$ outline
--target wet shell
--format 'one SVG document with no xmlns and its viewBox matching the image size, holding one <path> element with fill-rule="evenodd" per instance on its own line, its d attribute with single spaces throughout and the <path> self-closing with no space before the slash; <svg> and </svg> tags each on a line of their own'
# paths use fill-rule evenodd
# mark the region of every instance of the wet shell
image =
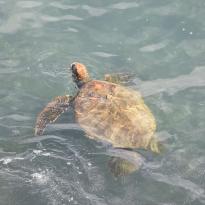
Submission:
<svg viewBox="0 0 205 205">
<path fill-rule="evenodd" d="M 145 104 L 139 92 L 126 88 L 120 85 L 104 81 L 92 80 L 83 85 L 76 97 L 74 101 L 74 107 L 76 120 L 80 124 L 87 134 L 89 138 L 105 141 L 111 143 L 114 147 L 127 148 L 147 148 L 153 136 L 156 129 L 156 124 L 155 119 L 149 108 Z"/>
</svg>

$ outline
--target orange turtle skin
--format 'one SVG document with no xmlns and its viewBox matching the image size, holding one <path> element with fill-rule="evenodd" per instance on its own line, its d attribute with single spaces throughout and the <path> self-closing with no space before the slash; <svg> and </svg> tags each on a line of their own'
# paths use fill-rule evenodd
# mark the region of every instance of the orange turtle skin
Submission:
<svg viewBox="0 0 205 205">
<path fill-rule="evenodd" d="M 155 119 L 149 108 L 145 104 L 139 92 L 124 87 L 120 85 L 104 81 L 94 80 L 85 83 L 80 89 L 73 102 L 76 120 L 81 126 L 85 131 L 89 138 L 94 139 L 105 141 L 112 144 L 113 147 L 128 148 L 143 148 L 147 149 L 156 129 L 156 124 Z"/>
</svg>

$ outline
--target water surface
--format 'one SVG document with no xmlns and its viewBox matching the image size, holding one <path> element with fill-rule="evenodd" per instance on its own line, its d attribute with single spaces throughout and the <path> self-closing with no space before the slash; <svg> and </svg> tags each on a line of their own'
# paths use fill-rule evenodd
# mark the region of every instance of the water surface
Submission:
<svg viewBox="0 0 205 205">
<path fill-rule="evenodd" d="M 0 0 L 0 142 L 0 205 L 25 205 L 29 204 L 50 205 L 72 204 L 95 205 L 117 205 L 121 204 L 134 205 L 165 205 L 185 204 L 200 205 L 205 204 L 205 105 L 205 20 L 205 0 L 169 0 L 105 1 L 43 0 L 34 1 L 6 0 Z M 158 124 L 158 135 L 166 144 L 166 152 L 159 156 L 153 156 L 148 159 L 146 168 L 123 178 L 115 179 L 109 171 L 106 164 L 108 159 L 103 144 L 86 139 L 84 132 L 74 124 L 72 112 L 67 113 L 58 121 L 56 126 L 50 127 L 42 138 L 34 138 L 33 129 L 37 113 L 56 95 L 72 94 L 76 91 L 67 68 L 74 61 L 80 61 L 88 66 L 90 74 L 94 78 L 101 79 L 105 73 L 125 72 L 136 74 L 130 86 L 141 91 L 154 114 Z"/>
</svg>

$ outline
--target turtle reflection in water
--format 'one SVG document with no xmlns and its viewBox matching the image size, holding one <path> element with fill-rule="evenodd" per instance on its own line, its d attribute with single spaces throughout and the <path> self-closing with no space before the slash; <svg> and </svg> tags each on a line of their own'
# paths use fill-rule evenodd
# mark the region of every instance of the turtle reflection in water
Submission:
<svg viewBox="0 0 205 205">
<path fill-rule="evenodd" d="M 145 104 L 139 92 L 132 90 L 120 85 L 120 83 L 124 76 L 119 75 L 105 75 L 105 80 L 92 80 L 89 76 L 86 67 L 82 64 L 76 62 L 70 65 L 74 81 L 79 89 L 75 96 L 59 96 L 49 103 L 38 116 L 37 118 L 35 130 L 35 135 L 42 135 L 47 124 L 52 123 L 64 112 L 71 107 L 74 109 L 76 120 L 86 133 L 86 136 L 92 139 L 104 141 L 110 143 L 113 148 L 111 152 L 113 157 L 108 163 L 112 172 L 116 176 L 124 175 L 131 173 L 139 168 L 143 162 L 143 157 L 133 149 L 139 148 L 151 150 L 152 152 L 159 153 L 160 151 L 158 141 L 154 134 L 156 129 L 156 122 L 154 117 L 149 108 Z"/>
</svg>

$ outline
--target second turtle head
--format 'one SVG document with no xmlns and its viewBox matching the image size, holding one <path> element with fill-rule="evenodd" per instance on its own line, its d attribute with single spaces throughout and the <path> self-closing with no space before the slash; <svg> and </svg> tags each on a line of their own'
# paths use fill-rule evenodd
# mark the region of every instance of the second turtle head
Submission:
<svg viewBox="0 0 205 205">
<path fill-rule="evenodd" d="M 71 69 L 73 79 L 76 84 L 77 84 L 78 88 L 80 88 L 84 83 L 88 82 L 90 78 L 89 79 L 89 75 L 87 71 L 86 66 L 80 63 L 76 62 L 72 63 L 70 67 Z"/>
</svg>

